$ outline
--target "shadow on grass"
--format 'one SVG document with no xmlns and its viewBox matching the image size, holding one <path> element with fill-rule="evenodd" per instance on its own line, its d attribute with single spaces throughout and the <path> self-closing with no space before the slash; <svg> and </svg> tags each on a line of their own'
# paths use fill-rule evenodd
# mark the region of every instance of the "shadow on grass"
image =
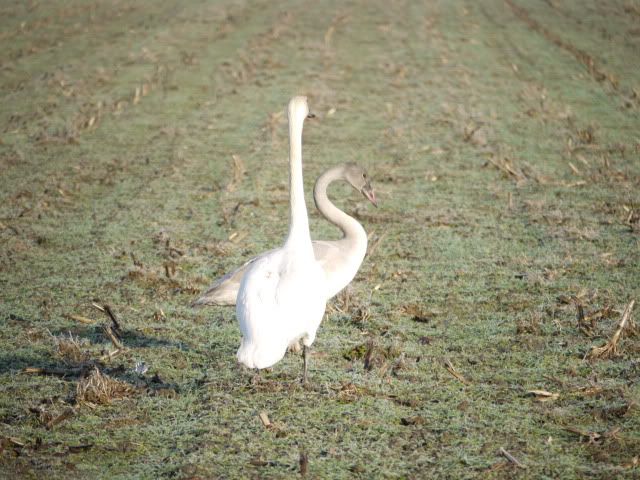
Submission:
<svg viewBox="0 0 640 480">
<path fill-rule="evenodd" d="M 69 368 L 61 362 L 57 361 L 45 352 L 34 352 L 27 354 L 22 354 L 8 353 L 0 354 L 0 374 L 11 373 L 19 373 L 31 368 L 36 369 L 56 371 Z"/>
<path fill-rule="evenodd" d="M 0 375 L 6 373 L 55 377 L 70 381 L 79 381 L 97 369 L 112 378 L 129 384 L 137 389 L 146 391 L 150 395 L 159 395 L 173 397 L 179 392 L 179 386 L 174 383 L 164 381 L 158 374 L 150 375 L 138 373 L 122 364 L 110 366 L 96 359 L 88 359 L 78 362 L 66 362 L 47 355 L 44 353 L 39 355 L 22 354 L 8 354 L 0 355 Z"/>
<path fill-rule="evenodd" d="M 184 351 L 192 348 L 182 342 L 150 336 L 140 332 L 124 329 L 120 337 L 122 344 L 127 348 L 143 348 L 166 347 L 175 348 Z M 100 344 L 110 340 L 103 331 L 101 324 L 86 327 L 62 328 L 51 331 L 52 335 L 56 336 L 72 334 L 81 338 L 89 340 L 92 344 Z"/>
</svg>

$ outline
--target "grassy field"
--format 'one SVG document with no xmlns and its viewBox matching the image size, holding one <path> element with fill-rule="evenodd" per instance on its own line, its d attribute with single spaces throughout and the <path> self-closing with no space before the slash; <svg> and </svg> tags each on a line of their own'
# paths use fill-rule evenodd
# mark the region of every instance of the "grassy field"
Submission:
<svg viewBox="0 0 640 480">
<path fill-rule="evenodd" d="M 5 478 L 365 478 L 637 478 L 640 474 L 640 348 L 637 307 L 609 352 L 593 350 L 610 342 L 628 304 L 640 300 L 640 4 L 637 0 L 593 1 L 287 1 L 26 1 L 0 3 L 0 292 L 0 477 Z M 295 94 L 305 94 L 318 119 L 307 122 L 304 135 L 305 178 L 309 201 L 312 182 L 324 169 L 348 160 L 368 167 L 381 207 L 375 209 L 345 186 L 332 187 L 331 198 L 361 221 L 370 236 L 370 253 L 349 290 L 330 303 L 313 350 L 309 389 L 299 385 L 303 360 L 293 353 L 259 377 L 235 364 L 239 335 L 234 308 L 191 309 L 188 304 L 217 276 L 283 241 L 288 225 L 286 102 Z M 337 232 L 310 209 L 313 238 L 334 238 Z M 120 323 L 120 346 L 109 318 L 107 304 Z"/>
</svg>

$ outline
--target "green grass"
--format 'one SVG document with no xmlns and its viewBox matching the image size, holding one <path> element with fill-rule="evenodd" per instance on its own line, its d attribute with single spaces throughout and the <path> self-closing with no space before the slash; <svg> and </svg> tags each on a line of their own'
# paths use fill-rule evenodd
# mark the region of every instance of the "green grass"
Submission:
<svg viewBox="0 0 640 480">
<path fill-rule="evenodd" d="M 135 2 L 66 2 L 27 4 L 6 2 L 1 8 L 0 153 L 0 476 L 11 478 L 289 478 L 300 475 L 300 454 L 307 454 L 309 478 L 636 478 L 640 448 L 639 337 L 624 333 L 617 357 L 588 362 L 584 355 L 611 337 L 629 300 L 639 301 L 640 125 L 637 2 L 511 2 L 526 11 L 527 18 L 498 0 L 489 2 L 370 2 Z M 308 390 L 298 385 L 303 361 L 292 353 L 260 377 L 241 369 L 234 360 L 240 337 L 233 308 L 189 309 L 189 302 L 217 276 L 284 240 L 288 222 L 286 102 L 293 94 L 306 94 L 318 119 L 305 125 L 304 147 L 306 192 L 324 169 L 346 160 L 361 163 L 370 171 L 382 207 L 375 210 L 345 187 L 334 187 L 330 196 L 362 222 L 375 246 L 349 290 L 350 307 L 332 300 L 314 346 Z M 76 389 L 89 364 L 137 389 L 135 395 L 104 405 L 89 406 L 76 400 Z M 108 319 L 91 304 L 110 304 L 122 322 L 125 351 L 110 359 L 104 355 L 114 349 L 101 327 Z M 70 333 L 80 340 L 85 361 L 62 356 L 56 340 Z M 574 296 L 588 315 L 606 307 L 589 336 L 578 327 Z M 333 238 L 335 231 L 311 211 L 313 238 Z M 587 53 L 610 79 L 600 79 L 574 53 Z M 247 171 L 233 189 L 233 154 L 241 159 Z M 541 403 L 526 392 L 544 389 L 560 397 Z M 143 376 L 132 371 L 139 360 L 150 366 Z M 502 447 L 525 466 L 521 469 L 499 452 Z M 54 425 L 50 422 L 71 407 L 74 414 Z M 258 416 L 265 411 L 273 425 L 266 429 Z M 79 323 L 72 315 L 89 318 L 93 324 Z M 525 17 L 545 28 L 535 30 Z"/>
</svg>

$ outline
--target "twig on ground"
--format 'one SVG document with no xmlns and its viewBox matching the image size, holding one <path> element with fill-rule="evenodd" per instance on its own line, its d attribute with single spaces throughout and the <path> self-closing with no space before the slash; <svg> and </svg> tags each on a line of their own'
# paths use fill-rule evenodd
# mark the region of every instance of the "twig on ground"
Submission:
<svg viewBox="0 0 640 480">
<path fill-rule="evenodd" d="M 263 411 L 259 413 L 259 417 L 262 423 L 265 428 L 269 428 L 272 425 L 270 420 L 269 419 L 268 414 L 264 411 Z"/>
<path fill-rule="evenodd" d="M 227 192 L 233 192 L 241 182 L 244 174 L 246 170 L 242 159 L 236 154 L 232 155 L 233 165 L 233 179 L 227 184 L 226 189 Z"/>
<path fill-rule="evenodd" d="M 545 390 L 530 390 L 526 392 L 535 397 L 536 400 L 540 402 L 546 402 L 556 400 L 561 396 L 557 393 L 553 393 Z"/>
<path fill-rule="evenodd" d="M 368 258 L 371 258 L 379 246 L 386 235 L 386 233 L 382 233 L 375 241 L 370 244 L 368 255 L 367 254 Z"/>
<path fill-rule="evenodd" d="M 123 332 L 122 331 L 120 324 L 115 314 L 109 305 L 103 305 L 104 311 L 105 311 L 111 320 L 113 324 L 114 328 L 114 332 L 119 335 Z"/>
<path fill-rule="evenodd" d="M 68 419 L 72 417 L 75 413 L 75 409 L 70 407 L 65 409 L 61 414 L 53 418 L 46 424 L 46 429 L 50 429 Z"/>
<path fill-rule="evenodd" d="M 92 304 L 93 307 L 102 312 L 105 312 L 105 309 L 100 305 L 94 302 Z"/>
<path fill-rule="evenodd" d="M 574 163 L 568 162 L 568 164 L 570 168 L 575 175 L 581 176 L 581 173 L 575 165 L 572 164 Z"/>
<path fill-rule="evenodd" d="M 115 333 L 111 325 L 104 325 L 103 324 L 102 329 L 105 334 L 110 340 L 116 349 L 120 350 L 124 348 L 124 346 Z"/>
<path fill-rule="evenodd" d="M 519 461 L 511 454 L 502 447 L 500 449 L 500 453 L 504 456 L 512 463 L 520 468 L 526 468 L 526 466 Z"/>
<path fill-rule="evenodd" d="M 600 358 L 606 359 L 614 357 L 618 355 L 618 343 L 623 332 L 628 325 L 630 330 L 633 328 L 633 322 L 630 320 L 635 300 L 631 300 L 628 304 L 623 313 L 617 328 L 612 337 L 611 340 L 604 345 L 599 347 L 592 347 L 585 357 L 586 359 L 593 360 Z"/>
<path fill-rule="evenodd" d="M 80 315 L 72 314 L 68 314 L 67 317 L 68 318 L 75 321 L 85 324 L 95 324 L 94 320 L 85 317 Z"/>
<path fill-rule="evenodd" d="M 488 162 L 498 169 L 505 173 L 509 177 L 513 177 L 518 183 L 527 181 L 528 179 L 527 175 L 520 169 L 515 167 L 511 159 L 503 156 L 493 156 L 493 155 L 488 158 Z"/>
<path fill-rule="evenodd" d="M 122 349 L 116 349 L 116 350 L 109 352 L 100 357 L 100 361 L 110 360 L 114 358 L 116 356 L 120 354 L 125 350 Z"/>
<path fill-rule="evenodd" d="M 453 365 L 449 359 L 445 359 L 444 363 L 445 367 L 449 373 L 450 373 L 461 382 L 465 384 L 469 383 L 457 370 Z"/>
<path fill-rule="evenodd" d="M 107 315 L 111 321 L 111 325 L 103 325 L 102 330 L 112 343 L 117 350 L 122 350 L 125 348 L 120 339 L 122 333 L 122 329 L 119 321 L 115 313 L 109 305 L 100 305 L 96 303 L 92 303 L 93 307 L 101 311 Z"/>
</svg>

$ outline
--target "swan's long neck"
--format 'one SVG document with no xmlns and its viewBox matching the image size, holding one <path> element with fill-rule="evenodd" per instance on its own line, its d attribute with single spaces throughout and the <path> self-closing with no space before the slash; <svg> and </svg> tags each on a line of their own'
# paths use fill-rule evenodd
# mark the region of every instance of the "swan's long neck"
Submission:
<svg viewBox="0 0 640 480">
<path fill-rule="evenodd" d="M 360 244 L 364 243 L 364 248 L 366 252 L 367 235 L 365 231 L 358 221 L 335 206 L 329 199 L 327 195 L 327 187 L 333 182 L 339 180 L 345 180 L 343 167 L 339 166 L 327 171 L 317 179 L 314 189 L 314 200 L 317 208 L 326 219 L 338 227 L 343 233 L 343 238 L 347 241 Z"/>
<path fill-rule="evenodd" d="M 290 200 L 290 208 L 291 212 L 289 233 L 287 239 L 287 245 L 292 243 L 298 246 L 308 245 L 310 249 L 311 243 L 307 210 L 304 195 L 304 191 L 302 167 L 302 142 L 303 120 L 298 120 L 290 111 L 289 122 L 290 152 L 289 158 L 290 164 L 290 176 L 289 180 Z"/>
</svg>

